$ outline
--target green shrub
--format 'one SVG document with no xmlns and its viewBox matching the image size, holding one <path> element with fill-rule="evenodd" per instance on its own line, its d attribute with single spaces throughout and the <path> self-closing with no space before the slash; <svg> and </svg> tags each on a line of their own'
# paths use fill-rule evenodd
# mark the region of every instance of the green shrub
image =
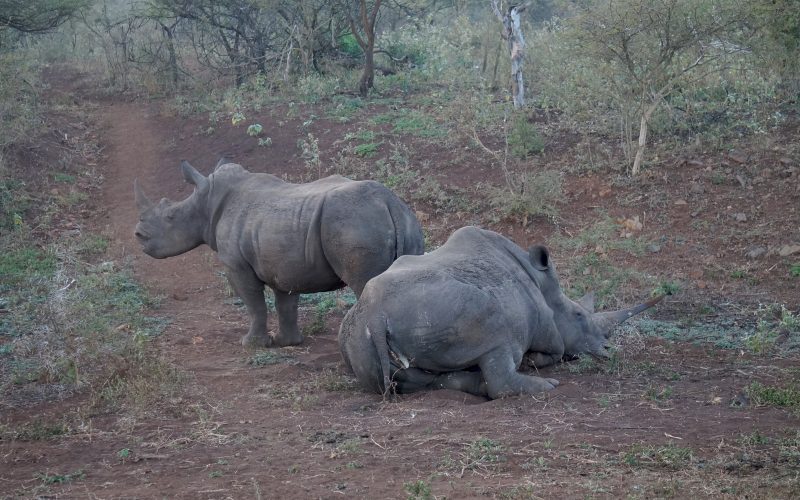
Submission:
<svg viewBox="0 0 800 500">
<path fill-rule="evenodd" d="M 517 113 L 513 120 L 511 129 L 508 136 L 508 143 L 511 154 L 517 158 L 524 159 L 531 155 L 543 152 L 544 148 L 544 141 L 538 132 L 534 124 L 530 122 L 526 116 L 521 113 Z"/>
<path fill-rule="evenodd" d="M 339 38 L 339 42 L 341 51 L 353 58 L 359 58 L 363 56 L 363 51 L 361 47 L 358 43 L 355 37 L 352 33 L 349 33 L 344 35 Z"/>
</svg>

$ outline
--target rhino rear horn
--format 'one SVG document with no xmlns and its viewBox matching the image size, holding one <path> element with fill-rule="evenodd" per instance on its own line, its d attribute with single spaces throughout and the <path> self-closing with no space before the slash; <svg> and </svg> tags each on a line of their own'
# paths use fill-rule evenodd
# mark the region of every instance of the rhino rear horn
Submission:
<svg viewBox="0 0 800 500">
<path fill-rule="evenodd" d="M 134 179 L 134 187 L 135 201 L 140 212 L 142 212 L 150 208 L 153 204 L 151 200 L 145 195 L 137 179 Z"/>
<path fill-rule="evenodd" d="M 181 169 L 186 182 L 195 185 L 198 191 L 203 191 L 208 188 L 209 180 L 198 171 L 187 161 L 183 160 L 181 163 Z"/>
</svg>

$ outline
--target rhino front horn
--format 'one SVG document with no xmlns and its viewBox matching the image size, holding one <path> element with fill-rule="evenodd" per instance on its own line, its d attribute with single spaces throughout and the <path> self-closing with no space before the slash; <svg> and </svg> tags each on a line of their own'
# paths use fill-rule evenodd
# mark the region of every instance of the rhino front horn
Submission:
<svg viewBox="0 0 800 500">
<path fill-rule="evenodd" d="M 134 186 L 135 200 L 138 208 L 141 213 L 151 207 L 154 204 L 147 198 L 138 182 L 138 179 L 134 179 Z"/>
<path fill-rule="evenodd" d="M 660 295 L 634 307 L 621 310 L 608 312 L 594 313 L 592 317 L 594 321 L 601 329 L 607 338 L 615 327 L 633 316 L 640 313 L 661 301 L 666 295 Z"/>
</svg>

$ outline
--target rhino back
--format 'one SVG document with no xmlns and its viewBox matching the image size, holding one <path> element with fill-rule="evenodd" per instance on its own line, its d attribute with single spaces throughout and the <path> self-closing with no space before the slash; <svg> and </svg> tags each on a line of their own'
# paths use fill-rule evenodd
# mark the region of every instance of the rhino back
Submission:
<svg viewBox="0 0 800 500">
<path fill-rule="evenodd" d="M 450 244 L 450 239 L 447 244 L 426 255 L 401 257 L 385 272 L 369 282 L 362 297 L 371 309 L 370 314 L 385 314 L 387 319 L 389 345 L 393 351 L 413 360 L 414 366 L 431 371 L 461 370 L 476 365 L 478 358 L 497 347 L 506 346 L 511 349 L 515 363 L 519 363 L 530 342 L 530 337 L 541 321 L 541 308 L 535 307 L 536 302 L 542 302 L 541 295 L 533 282 L 517 269 L 513 259 L 498 259 L 490 244 L 468 247 Z"/>
<path fill-rule="evenodd" d="M 250 266 L 266 284 L 280 290 L 298 292 L 331 290 L 342 286 L 342 282 L 326 260 L 320 238 L 319 224 L 327 196 L 338 187 L 353 181 L 337 176 L 306 184 L 287 183 L 269 174 L 249 174 L 230 179 L 230 186 L 221 186 L 211 209 L 214 215 L 217 248 L 221 261 L 231 267 Z"/>
</svg>

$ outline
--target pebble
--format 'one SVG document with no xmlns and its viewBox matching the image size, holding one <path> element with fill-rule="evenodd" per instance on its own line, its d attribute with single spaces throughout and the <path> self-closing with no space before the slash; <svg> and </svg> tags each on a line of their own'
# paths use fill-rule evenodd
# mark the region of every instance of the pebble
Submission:
<svg viewBox="0 0 800 500">
<path fill-rule="evenodd" d="M 768 250 L 764 247 L 760 246 L 751 247 L 747 250 L 746 257 L 752 260 L 754 260 L 766 254 Z"/>
</svg>

